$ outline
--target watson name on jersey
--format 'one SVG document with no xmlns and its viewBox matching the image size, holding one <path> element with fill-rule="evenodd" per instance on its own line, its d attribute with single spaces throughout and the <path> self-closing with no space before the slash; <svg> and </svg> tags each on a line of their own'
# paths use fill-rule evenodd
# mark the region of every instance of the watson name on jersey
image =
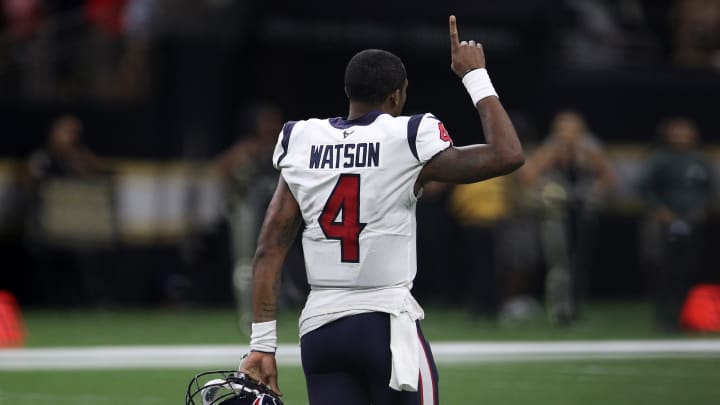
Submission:
<svg viewBox="0 0 720 405">
<path fill-rule="evenodd" d="M 411 284 L 416 274 L 416 229 L 415 210 L 417 199 L 413 187 L 423 165 L 435 155 L 453 144 L 442 123 L 430 114 L 396 117 L 375 111 L 353 121 L 340 118 L 307 120 L 285 123 L 274 152 L 273 161 L 298 203 L 304 219 L 303 246 L 309 284 L 314 288 L 368 288 Z"/>
</svg>

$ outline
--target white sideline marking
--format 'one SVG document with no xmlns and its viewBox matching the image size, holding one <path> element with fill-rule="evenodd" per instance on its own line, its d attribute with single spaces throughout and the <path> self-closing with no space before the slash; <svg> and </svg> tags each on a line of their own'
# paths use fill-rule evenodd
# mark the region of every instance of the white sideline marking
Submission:
<svg viewBox="0 0 720 405">
<path fill-rule="evenodd" d="M 248 351 L 247 345 L 178 345 L 174 346 L 105 346 L 74 348 L 52 348 L 0 349 L 0 370 L 53 370 L 171 368 L 208 368 L 226 369 L 236 367 L 242 355 Z M 482 343 L 478 342 L 437 342 L 431 345 L 436 362 L 443 364 L 538 360 L 546 360 L 635 358 L 675 358 L 720 357 L 720 339 L 708 340 L 646 340 L 523 342 Z M 279 347 L 277 357 L 278 365 L 300 365 L 300 352 L 298 344 L 284 344 Z"/>
</svg>

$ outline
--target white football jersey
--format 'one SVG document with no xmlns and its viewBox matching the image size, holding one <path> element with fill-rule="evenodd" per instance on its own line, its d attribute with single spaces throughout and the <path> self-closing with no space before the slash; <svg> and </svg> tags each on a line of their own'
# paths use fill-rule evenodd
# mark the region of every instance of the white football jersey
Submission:
<svg viewBox="0 0 720 405">
<path fill-rule="evenodd" d="M 375 111 L 355 120 L 334 119 L 314 119 L 285 123 L 274 152 L 273 161 L 298 203 L 304 220 L 303 244 L 308 280 L 312 288 L 368 288 L 410 284 L 416 275 L 416 230 L 414 185 L 423 165 L 435 155 L 453 144 L 442 123 L 430 114 L 396 117 Z"/>
</svg>

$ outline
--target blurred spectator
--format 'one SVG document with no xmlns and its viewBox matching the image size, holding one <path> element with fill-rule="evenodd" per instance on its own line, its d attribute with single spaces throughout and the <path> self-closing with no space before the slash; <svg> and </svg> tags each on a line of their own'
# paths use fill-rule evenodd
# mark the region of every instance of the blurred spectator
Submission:
<svg viewBox="0 0 720 405">
<path fill-rule="evenodd" d="M 0 65 L 0 94 L 11 94 L 19 90 L 32 79 L 23 71 L 39 65 L 31 66 L 33 62 L 32 55 L 39 50 L 34 45 L 40 35 L 38 35 L 43 26 L 45 10 L 41 2 L 37 0 L 0 0 L 0 14 Z M 36 73 L 34 78 L 38 78 Z"/>
<path fill-rule="evenodd" d="M 563 65 L 584 70 L 606 70 L 636 64 L 647 64 L 658 59 L 659 41 L 650 34 L 643 1 L 637 0 L 565 0 L 552 11 L 559 28 L 559 42 Z"/>
<path fill-rule="evenodd" d="M 720 69 L 720 0 L 677 0 L 671 16 L 673 29 L 673 59 L 677 65 L 687 67 L 695 67 Z"/>
<path fill-rule="evenodd" d="M 462 266 L 465 273 L 461 276 L 465 283 L 471 311 L 476 315 L 494 318 L 498 308 L 498 258 L 496 253 L 498 248 L 497 235 L 501 222 L 509 217 L 511 207 L 508 199 L 507 179 L 503 177 L 472 184 L 456 185 L 450 195 L 450 209 L 460 226 L 458 236 Z"/>
<path fill-rule="evenodd" d="M 26 230 L 28 246 L 35 266 L 33 284 L 45 303 L 51 303 L 55 305 L 76 304 L 89 301 L 95 303 L 106 302 L 114 295 L 113 282 L 109 275 L 114 267 L 105 261 L 103 248 L 112 244 L 114 233 L 114 224 L 112 212 L 112 190 L 109 178 L 100 176 L 106 172 L 96 155 L 82 143 L 83 124 L 76 116 L 64 115 L 53 121 L 45 146 L 33 153 L 27 163 L 26 182 L 33 197 L 33 202 Z"/>
<path fill-rule="evenodd" d="M 150 57 L 154 38 L 158 33 L 159 17 L 161 12 L 159 0 L 128 0 L 122 18 L 122 24 L 125 34 L 124 46 L 118 63 L 116 80 L 118 84 L 117 89 L 117 95 L 122 98 L 142 98 L 150 96 L 151 78 L 151 61 Z"/>
<path fill-rule="evenodd" d="M 658 326 L 666 330 L 678 329 L 679 316 L 682 304 L 692 285 L 697 281 L 703 244 L 703 228 L 714 193 L 713 187 L 714 183 L 712 167 L 698 148 L 700 134 L 693 122 L 683 118 L 673 118 L 661 124 L 658 131 L 665 145 L 649 159 L 640 186 L 642 195 L 649 207 L 650 218 L 646 244 L 652 246 L 647 257 L 654 264 L 652 279 L 655 308 Z"/>
<path fill-rule="evenodd" d="M 240 137 L 236 143 L 216 159 L 216 166 L 225 179 L 226 214 L 230 228 L 230 238 L 234 264 L 233 281 L 241 329 L 249 334 L 252 317 L 252 264 L 258 235 L 264 216 L 265 210 L 271 199 L 278 181 L 278 173 L 274 168 L 272 162 L 273 151 L 283 124 L 282 115 L 276 107 L 269 105 L 257 105 L 245 109 L 239 116 L 238 124 Z M 285 279 L 283 285 L 285 298 L 294 293 L 288 291 L 294 284 Z M 288 263 L 294 259 L 291 253 L 288 258 Z M 301 299 L 305 297 L 295 297 Z"/>
<path fill-rule="evenodd" d="M 8 21 L 6 40 L 9 52 L 6 63 L 0 61 L 0 85 L 27 98 L 58 99 L 78 97 L 89 97 L 95 99 L 137 99 L 149 95 L 149 41 L 156 28 L 159 0 L 86 0 L 41 2 L 36 0 L 4 0 L 2 12 Z M 2 70 L 9 70 L 13 77 L 5 79 Z M 3 55 L 3 44 L 0 40 L 0 59 Z"/>
<path fill-rule="evenodd" d="M 500 301 L 498 311 L 498 319 L 502 325 L 513 325 L 530 320 L 542 314 L 542 308 L 535 295 L 535 284 L 539 273 L 538 268 L 542 263 L 541 258 L 542 253 L 539 238 L 537 215 L 531 196 L 532 191 L 520 183 L 522 177 L 521 172 L 506 177 L 506 202 L 509 206 L 509 215 L 504 221 L 500 222 L 496 232 L 496 251 L 499 279 L 498 289 Z"/>
<path fill-rule="evenodd" d="M 519 174 L 525 184 L 538 189 L 542 202 L 541 239 L 546 263 L 545 298 L 548 314 L 552 322 L 560 324 L 572 323 L 580 318 L 580 307 L 585 291 L 585 278 L 591 259 L 597 206 L 607 195 L 614 182 L 614 174 L 603 148 L 597 139 L 590 133 L 582 116 L 575 111 L 563 111 L 555 115 L 548 138 L 529 159 Z"/>
<path fill-rule="evenodd" d="M 5 24 L 5 34 L 15 40 L 23 40 L 31 38 L 36 32 L 41 24 L 43 12 L 40 0 L 2 0 L 2 8 Z"/>
<path fill-rule="evenodd" d="M 127 85 L 133 83 L 120 83 L 117 79 L 121 56 L 124 50 L 124 39 L 125 27 L 123 23 L 124 8 L 127 2 L 126 0 L 88 0 L 85 4 L 84 15 L 88 30 L 84 46 L 85 51 L 82 55 L 83 67 L 89 80 L 90 93 L 96 98 L 105 99 L 113 99 L 118 97 L 120 93 L 128 90 Z"/>
<path fill-rule="evenodd" d="M 460 225 L 456 243 L 460 249 L 460 261 L 465 272 L 461 279 L 466 280 L 465 289 L 468 293 L 467 299 L 474 314 L 498 319 L 505 324 L 521 322 L 531 318 L 538 313 L 539 305 L 532 295 L 531 282 L 539 255 L 539 248 L 536 242 L 535 221 L 527 215 L 527 210 L 515 174 L 478 183 L 455 186 L 450 195 L 449 206 L 453 216 Z"/>
<path fill-rule="evenodd" d="M 67 115 L 57 118 L 52 124 L 46 145 L 41 149 L 33 153 L 28 163 L 28 172 L 31 180 L 38 181 L 50 176 L 60 177 L 73 176 L 86 177 L 101 172 L 101 166 L 95 154 L 82 143 L 83 124 L 78 118 L 72 115 Z"/>
<path fill-rule="evenodd" d="M 122 18 L 122 24 L 125 28 L 126 33 L 129 39 L 136 41 L 148 41 L 153 35 L 157 33 L 158 18 L 161 14 L 160 4 L 160 0 L 128 0 Z"/>
<path fill-rule="evenodd" d="M 87 0 L 85 9 L 86 17 L 92 27 L 100 30 L 108 35 L 115 36 L 123 34 L 125 28 L 123 21 L 124 9 L 128 0 Z"/>
</svg>

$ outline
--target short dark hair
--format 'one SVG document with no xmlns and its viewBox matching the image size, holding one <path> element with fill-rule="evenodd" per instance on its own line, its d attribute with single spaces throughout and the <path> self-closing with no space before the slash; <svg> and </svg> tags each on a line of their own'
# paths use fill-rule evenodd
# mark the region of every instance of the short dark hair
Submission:
<svg viewBox="0 0 720 405">
<path fill-rule="evenodd" d="M 405 82 L 407 77 L 404 65 L 399 57 L 389 52 L 378 49 L 368 49 L 357 53 L 348 62 L 345 73 L 345 90 L 349 100 L 371 103 L 382 103 L 389 94 L 396 90 L 401 89 Z"/>
</svg>

